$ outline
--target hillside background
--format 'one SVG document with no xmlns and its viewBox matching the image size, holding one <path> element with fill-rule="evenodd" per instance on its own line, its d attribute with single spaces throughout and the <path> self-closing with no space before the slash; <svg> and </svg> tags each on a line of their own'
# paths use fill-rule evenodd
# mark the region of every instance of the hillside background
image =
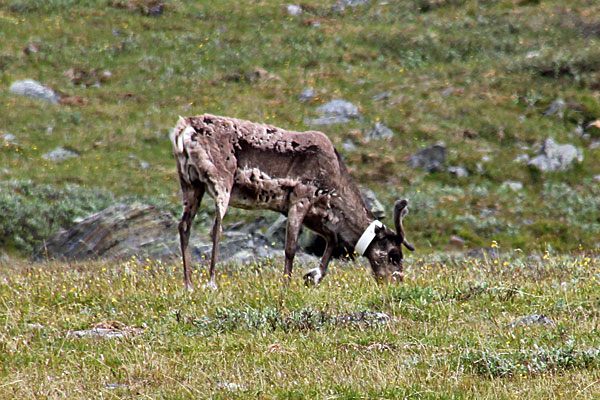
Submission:
<svg viewBox="0 0 600 400">
<path fill-rule="evenodd" d="M 389 213 L 396 198 L 409 198 L 411 212 L 405 223 L 409 238 L 421 252 L 475 249 L 496 243 L 505 249 L 574 251 L 600 248 L 600 6 L 593 0 L 555 1 L 499 0 L 305 1 L 288 5 L 277 1 L 214 1 L 0 0 L 0 247 L 11 255 L 29 255 L 48 234 L 116 201 L 144 200 L 179 214 L 178 183 L 168 135 L 179 115 L 211 113 L 272 124 L 293 130 L 321 129 L 333 140 L 358 184 L 372 188 Z M 536 157 L 547 139 L 574 146 L 579 158 L 560 170 L 545 172 L 526 162 Z M 12 83 L 31 78 L 53 90 L 62 99 L 56 104 L 9 93 Z M 318 107 L 338 98 L 353 104 L 359 111 L 343 123 L 320 125 Z M 445 145 L 446 158 L 440 169 L 428 171 L 408 165 L 412 154 L 441 142 Z M 226 221 L 256 218 L 257 214 L 232 209 Z M 56 149 L 73 157 L 57 160 L 50 155 Z M 207 211 L 198 219 L 206 221 L 213 210 L 206 199 Z"/>
</svg>

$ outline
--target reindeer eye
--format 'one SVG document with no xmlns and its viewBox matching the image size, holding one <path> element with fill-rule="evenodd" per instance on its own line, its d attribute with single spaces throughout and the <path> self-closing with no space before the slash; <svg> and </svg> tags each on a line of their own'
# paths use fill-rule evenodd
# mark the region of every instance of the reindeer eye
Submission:
<svg viewBox="0 0 600 400">
<path fill-rule="evenodd" d="M 394 248 L 388 253 L 388 257 L 389 261 L 395 264 L 397 264 L 401 262 L 403 258 L 402 252 L 396 248 Z"/>
</svg>

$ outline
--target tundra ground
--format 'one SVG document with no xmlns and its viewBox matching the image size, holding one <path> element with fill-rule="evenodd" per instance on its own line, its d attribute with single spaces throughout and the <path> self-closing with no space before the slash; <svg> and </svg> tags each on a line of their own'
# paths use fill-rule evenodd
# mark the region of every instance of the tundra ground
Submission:
<svg viewBox="0 0 600 400">
<path fill-rule="evenodd" d="M 407 282 L 397 286 L 377 285 L 361 263 L 335 261 L 323 283 L 317 288 L 305 288 L 299 274 L 311 266 L 299 265 L 291 285 L 284 287 L 281 282 L 282 260 L 269 260 L 246 266 L 220 265 L 219 290 L 182 291 L 181 265 L 133 259 L 123 263 L 37 264 L 6 261 L 0 269 L 0 398 L 405 398 L 592 399 L 600 395 L 600 345 L 598 308 L 600 269 L 596 256 L 584 252 L 569 256 L 543 254 L 538 257 L 512 256 L 479 260 L 440 256 L 408 259 Z M 546 316 L 536 324 L 511 324 L 534 314 Z M 199 285 L 206 275 L 200 268 L 193 276 Z"/>
</svg>

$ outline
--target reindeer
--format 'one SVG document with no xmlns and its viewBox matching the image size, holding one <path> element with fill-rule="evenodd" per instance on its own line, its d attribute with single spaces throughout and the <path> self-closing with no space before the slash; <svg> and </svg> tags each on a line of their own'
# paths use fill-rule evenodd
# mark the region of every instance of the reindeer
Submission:
<svg viewBox="0 0 600 400">
<path fill-rule="evenodd" d="M 325 275 L 334 247 L 343 246 L 367 257 L 370 262 L 374 276 L 378 281 L 391 280 L 400 282 L 403 278 L 403 260 L 402 245 L 414 252 L 414 248 L 406 239 L 402 223 L 403 217 L 408 213 L 407 200 L 397 201 L 394 207 L 395 232 L 377 221 L 366 205 L 338 153 L 326 135 L 318 131 L 294 132 L 267 125 L 231 118 L 206 114 L 199 116 L 181 117 L 171 134 L 182 193 L 184 209 L 179 228 L 185 288 L 192 291 L 189 249 L 188 245 L 192 223 L 206 190 L 214 198 L 216 211 L 211 233 L 213 248 L 210 262 L 208 287 L 216 289 L 215 270 L 223 219 L 229 206 L 246 209 L 268 209 L 287 215 L 285 251 L 284 281 L 288 282 L 291 277 L 298 236 L 302 224 L 326 239 L 326 247 L 319 265 L 304 276 L 306 283 L 318 284 Z"/>
</svg>

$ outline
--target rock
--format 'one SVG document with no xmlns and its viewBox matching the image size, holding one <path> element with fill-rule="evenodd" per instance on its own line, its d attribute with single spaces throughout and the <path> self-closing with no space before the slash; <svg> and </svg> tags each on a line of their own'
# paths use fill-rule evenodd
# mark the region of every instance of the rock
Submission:
<svg viewBox="0 0 600 400">
<path fill-rule="evenodd" d="M 457 247 L 461 249 L 464 247 L 465 243 L 465 239 L 456 235 L 452 235 L 449 240 L 449 242 L 452 246 Z"/>
<path fill-rule="evenodd" d="M 67 333 L 67 337 L 78 339 L 83 338 L 112 339 L 115 338 L 123 338 L 141 333 L 144 330 L 141 328 L 131 327 L 118 322 L 108 322 L 106 323 L 102 323 L 90 329 L 84 330 L 71 331 Z"/>
<path fill-rule="evenodd" d="M 465 258 L 469 258 L 481 260 L 487 260 L 498 259 L 500 256 L 500 250 L 496 247 L 489 247 L 485 248 L 475 249 L 470 250 L 465 253 Z"/>
<path fill-rule="evenodd" d="M 394 132 L 389 128 L 378 120 L 375 125 L 366 135 L 366 140 L 369 141 L 373 139 L 389 139 L 394 136 Z"/>
<path fill-rule="evenodd" d="M 358 118 L 360 115 L 357 106 L 349 102 L 339 99 L 335 99 L 317 108 L 316 111 L 321 114 L 325 116 L 331 115 L 336 116 L 342 116 L 350 118 Z"/>
<path fill-rule="evenodd" d="M 375 194 L 372 190 L 368 188 L 363 186 L 359 186 L 362 198 L 365 202 L 367 206 L 373 213 L 376 218 L 381 219 L 385 218 L 385 210 L 382 204 L 377 199 Z"/>
<path fill-rule="evenodd" d="M 541 326 L 554 327 L 555 325 L 554 321 L 545 315 L 543 314 L 533 314 L 533 315 L 522 318 L 511 323 L 505 326 L 505 328 L 514 328 L 518 326 L 526 326 L 537 325 Z"/>
<path fill-rule="evenodd" d="M 514 160 L 514 162 L 520 163 L 524 163 L 529 161 L 530 159 L 529 155 L 527 154 L 519 154 Z"/>
<path fill-rule="evenodd" d="M 392 94 L 391 90 L 374 95 L 372 98 L 373 101 L 377 101 L 386 100 L 390 98 Z"/>
<path fill-rule="evenodd" d="M 461 93 L 465 90 L 463 89 L 462 89 L 454 87 L 448 87 L 441 92 L 442 97 L 444 97 L 446 98 L 451 96 L 456 93 Z"/>
<path fill-rule="evenodd" d="M 51 151 L 42 155 L 42 158 L 47 160 L 56 162 L 65 160 L 71 158 L 79 157 L 80 154 L 72 150 L 62 147 L 57 147 Z"/>
<path fill-rule="evenodd" d="M 341 146 L 346 152 L 353 152 L 357 150 L 357 147 L 352 140 L 348 139 L 349 140 L 344 141 Z"/>
<path fill-rule="evenodd" d="M 419 168 L 427 172 L 431 172 L 441 170 L 443 169 L 443 165 L 446 157 L 446 147 L 442 144 L 436 144 L 436 145 L 426 148 L 412 155 L 408 161 L 408 165 L 413 168 Z"/>
<path fill-rule="evenodd" d="M 571 167 L 575 161 L 579 162 L 583 162 L 583 153 L 574 146 L 570 144 L 559 145 L 551 138 L 547 138 L 544 143 L 538 155 L 530 160 L 527 165 L 537 168 L 543 172 L 554 171 L 564 171 Z"/>
<path fill-rule="evenodd" d="M 134 255 L 143 256 L 159 259 L 167 259 L 179 256 L 177 221 L 168 213 L 147 204 L 136 203 L 132 204 L 117 204 L 97 213 L 91 215 L 81 220 L 68 230 L 61 230 L 47 239 L 43 249 L 39 251 L 38 258 L 42 259 L 46 257 L 53 259 L 80 260 L 103 258 L 124 260 L 129 259 Z M 197 241 L 192 240 L 190 245 L 197 245 Z"/>
<path fill-rule="evenodd" d="M 261 82 L 276 81 L 281 82 L 284 80 L 279 76 L 274 74 L 267 71 L 266 69 L 256 66 L 249 71 L 246 75 L 246 80 L 251 83 Z"/>
<path fill-rule="evenodd" d="M 367 4 L 371 1 L 369 0 L 338 0 L 337 3 L 332 6 L 333 9 L 337 11 L 344 11 L 346 6 L 347 7 L 355 7 Z"/>
<path fill-rule="evenodd" d="M 20 81 L 15 82 L 9 87 L 9 92 L 13 94 L 36 99 L 39 99 L 51 104 L 59 104 L 60 97 L 52 90 L 38 82 L 34 80 L 30 79 Z"/>
<path fill-rule="evenodd" d="M 593 178 L 595 182 L 599 182 L 600 184 L 600 174 L 596 175 L 595 174 Z"/>
<path fill-rule="evenodd" d="M 81 85 L 85 87 L 92 86 L 99 86 L 99 85 L 112 77 L 112 73 L 108 70 L 100 71 L 94 68 L 88 70 L 78 67 L 74 67 L 67 69 L 63 74 L 69 81 L 75 85 Z"/>
<path fill-rule="evenodd" d="M 291 16 L 297 16 L 301 15 L 303 10 L 302 9 L 300 6 L 291 4 L 286 6 L 287 13 Z"/>
<path fill-rule="evenodd" d="M 304 102 L 306 102 L 312 100 L 316 97 L 316 95 L 315 91 L 311 88 L 307 88 L 303 90 L 298 97 L 299 101 Z"/>
<path fill-rule="evenodd" d="M 285 242 L 286 231 L 287 217 L 281 214 L 274 223 L 270 225 L 265 234 L 267 241 L 273 246 L 278 246 L 282 248 Z"/>
<path fill-rule="evenodd" d="M 523 189 L 523 185 L 521 182 L 513 181 L 504 181 L 500 187 L 501 190 L 509 190 L 517 192 Z"/>
<path fill-rule="evenodd" d="M 563 117 L 565 109 L 566 109 L 566 104 L 562 99 L 558 99 L 551 103 L 550 106 L 544 111 L 544 115 L 547 116 L 557 115 L 561 118 Z"/>
<path fill-rule="evenodd" d="M 351 103 L 340 99 L 335 99 L 317 108 L 316 111 L 322 116 L 321 118 L 309 119 L 305 121 L 308 125 L 327 125 L 345 123 L 349 122 L 353 119 L 356 119 L 360 117 L 358 107 Z"/>
<path fill-rule="evenodd" d="M 447 168 L 448 172 L 455 176 L 459 178 L 468 177 L 469 175 L 468 171 L 464 167 L 460 166 L 452 166 Z"/>
</svg>

